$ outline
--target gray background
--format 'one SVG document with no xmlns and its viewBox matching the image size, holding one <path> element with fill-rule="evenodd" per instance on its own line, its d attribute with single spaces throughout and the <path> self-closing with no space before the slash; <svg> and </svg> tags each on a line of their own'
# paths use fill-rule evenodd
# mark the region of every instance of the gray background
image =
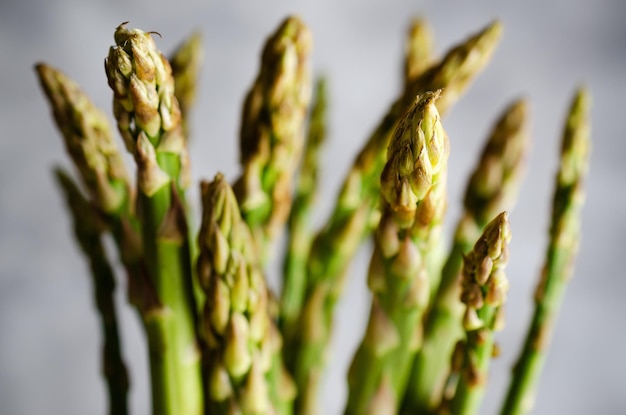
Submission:
<svg viewBox="0 0 626 415">
<path fill-rule="evenodd" d="M 193 121 L 192 161 L 195 181 L 222 171 L 232 179 L 237 173 L 236 137 L 242 99 L 254 76 L 263 40 L 287 13 L 296 12 L 309 24 L 315 36 L 314 68 L 329 75 L 331 84 L 331 137 L 325 153 L 324 192 L 316 220 L 325 218 L 336 190 L 357 149 L 380 118 L 399 89 L 399 77 L 405 31 L 410 18 L 421 13 L 433 25 L 438 53 L 498 17 L 506 26 L 502 42 L 489 67 L 444 121 L 451 140 L 449 224 L 456 222 L 464 180 L 491 125 L 504 106 L 519 95 L 531 100 L 534 143 L 520 202 L 511 216 L 513 233 L 507 327 L 499 336 L 503 354 L 494 364 L 484 413 L 495 413 L 530 314 L 531 293 L 542 261 L 559 137 L 566 108 L 576 86 L 584 81 L 594 94 L 593 121 L 594 144 L 580 258 L 557 327 L 536 407 L 535 414 L 617 414 L 626 412 L 624 389 L 626 334 L 624 328 L 626 281 L 621 271 L 626 234 L 624 180 L 626 170 L 623 132 L 626 58 L 626 2 L 573 0 L 508 2 L 430 1 L 280 1 L 83 1 L 3 0 L 0 4 L 0 398 L 0 414 L 96 414 L 104 412 L 104 385 L 99 376 L 99 333 L 85 264 L 71 238 L 68 218 L 50 174 L 54 164 L 70 165 L 32 71 L 34 63 L 43 59 L 76 79 L 101 107 L 110 108 L 110 96 L 102 66 L 116 25 L 128 19 L 133 26 L 162 33 L 158 46 L 167 53 L 194 28 L 204 32 L 206 58 L 199 102 Z M 325 413 L 340 413 L 345 395 L 344 372 L 365 324 L 369 299 L 364 281 L 368 250 L 361 252 L 339 312 L 330 371 L 323 392 Z M 123 320 L 124 353 L 132 369 L 132 408 L 137 415 L 149 413 L 145 345 L 135 314 L 125 304 L 124 283 L 120 284 L 119 299 Z M 195 187 L 191 197 L 197 202 Z"/>
</svg>

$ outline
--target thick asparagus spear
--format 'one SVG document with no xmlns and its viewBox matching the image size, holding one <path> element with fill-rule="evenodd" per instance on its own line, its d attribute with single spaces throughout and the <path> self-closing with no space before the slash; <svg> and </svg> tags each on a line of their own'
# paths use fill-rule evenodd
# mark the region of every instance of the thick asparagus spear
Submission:
<svg viewBox="0 0 626 415">
<path fill-rule="evenodd" d="M 428 304 L 429 292 L 426 259 L 440 231 L 446 205 L 446 178 L 449 149 L 448 137 L 441 125 L 435 103 L 438 93 L 424 93 L 401 120 L 388 149 L 389 158 L 381 176 L 383 214 L 374 238 L 375 246 L 369 270 L 368 285 L 373 295 L 372 308 L 366 334 L 353 360 L 348 377 L 349 393 L 346 414 L 354 415 L 395 414 L 403 394 L 413 358 L 421 343 L 421 318 Z"/>
<path fill-rule="evenodd" d="M 240 155 L 243 172 L 233 187 L 244 218 L 250 227 L 262 255 L 262 261 L 267 262 L 272 243 L 288 218 L 292 200 L 292 180 L 298 164 L 304 141 L 304 123 L 311 95 L 309 60 L 312 43 L 311 32 L 298 17 L 290 17 L 283 21 L 277 30 L 266 42 L 262 55 L 260 71 L 245 100 L 240 133 Z"/>
<path fill-rule="evenodd" d="M 150 352 L 153 406 L 153 414 L 200 415 L 203 411 L 200 360 L 200 354 L 197 346 L 195 312 L 191 284 L 191 267 L 185 214 L 181 197 L 189 179 L 187 146 L 181 123 L 180 111 L 174 93 L 174 82 L 169 63 L 158 50 L 150 34 L 137 29 L 128 29 L 122 24 L 115 31 L 116 46 L 111 47 L 105 65 L 109 84 L 114 93 L 113 106 L 119 130 L 129 151 L 137 162 L 138 201 L 144 251 L 150 278 L 160 306 L 143 319 L 147 327 Z"/>
<path fill-rule="evenodd" d="M 288 348 L 294 351 L 294 356 L 287 364 L 298 385 L 297 407 L 302 414 L 316 414 L 315 403 L 318 383 L 324 363 L 331 332 L 335 305 L 343 289 L 344 278 L 350 261 L 362 241 L 377 225 L 381 214 L 377 210 L 380 192 L 379 179 L 386 160 L 386 148 L 393 130 L 404 111 L 412 105 L 416 96 L 424 92 L 444 88 L 436 105 L 441 114 L 452 105 L 489 60 L 500 36 L 502 26 L 496 22 L 452 49 L 441 62 L 410 83 L 400 97 L 395 101 L 356 158 L 342 186 L 333 211 L 325 227 L 317 235 L 313 242 L 307 267 L 307 287 L 299 324 L 301 328 L 295 337 L 289 341 Z"/>
<path fill-rule="evenodd" d="M 102 240 L 103 232 L 107 229 L 105 225 L 92 204 L 84 198 L 78 187 L 66 172 L 58 168 L 56 172 L 56 179 L 65 197 L 67 205 L 72 217 L 74 234 L 81 249 L 89 263 L 93 281 L 93 287 L 97 308 L 100 314 L 101 328 L 104 342 L 102 359 L 102 371 L 107 383 L 108 391 L 109 415 L 123 415 L 128 414 L 127 396 L 129 385 L 127 369 L 122 357 L 117 319 L 117 313 L 114 299 L 115 281 L 114 273 L 106 255 Z"/>
<path fill-rule="evenodd" d="M 288 224 L 289 237 L 283 267 L 283 285 L 280 312 L 281 328 L 285 336 L 289 337 L 295 328 L 301 308 L 306 286 L 306 263 L 313 237 L 313 231 L 310 224 L 311 214 L 317 193 L 318 187 L 318 173 L 320 161 L 320 151 L 326 138 L 327 110 L 327 103 L 326 80 L 321 78 L 316 82 L 315 96 L 310 115 L 307 138 L 304 150 L 293 204 L 290 214 Z"/>
<path fill-rule="evenodd" d="M 174 79 L 174 93 L 179 105 L 184 129 L 186 137 L 189 137 L 189 113 L 196 100 L 201 67 L 204 59 L 202 45 L 202 37 L 199 32 L 194 32 L 178 46 L 169 60 L 172 68 L 172 75 Z"/>
<path fill-rule="evenodd" d="M 545 263 L 534 297 L 535 309 L 523 349 L 513 371 L 513 376 L 501 414 L 506 415 L 527 414 L 534 406 L 535 393 L 546 356 L 557 315 L 562 303 L 567 283 L 571 275 L 580 237 L 580 216 L 584 198 L 583 182 L 587 172 L 590 147 L 589 95 L 585 89 L 579 89 L 575 95 L 568 115 L 561 146 L 561 158 L 556 180 L 556 187 L 553 199 L 552 215 L 549 233 L 549 243 Z"/>
<path fill-rule="evenodd" d="M 207 298 L 203 313 L 202 330 L 207 350 L 205 374 L 208 388 L 208 408 L 210 414 L 226 414 L 237 413 L 255 415 L 279 413 L 289 413 L 288 409 L 296 390 L 280 384 L 281 374 L 272 372 L 280 369 L 280 337 L 268 314 L 268 292 L 257 256 L 256 247 L 247 224 L 243 220 L 234 193 L 222 175 L 218 174 L 212 183 L 202 182 L 203 219 L 198 239 L 200 254 L 197 265 L 199 277 Z"/>
<path fill-rule="evenodd" d="M 433 61 L 433 37 L 432 32 L 426 21 L 423 18 L 413 19 L 409 28 L 405 49 L 404 76 L 405 89 L 431 66 Z"/>
<path fill-rule="evenodd" d="M 508 281 L 504 272 L 508 256 L 508 245 L 511 235 L 507 213 L 503 212 L 488 224 L 472 250 L 465 256 L 462 274 L 462 292 L 461 299 L 465 306 L 465 315 L 463 321 L 466 337 L 458 343 L 453 360 L 452 375 L 460 377 L 452 401 L 445 404 L 454 415 L 472 415 L 477 413 L 483 397 L 488 375 L 489 366 L 494 350 L 494 333 L 503 327 L 503 307 L 508 290 Z"/>
<path fill-rule="evenodd" d="M 502 211 L 511 209 L 514 205 L 525 168 L 525 161 L 530 142 L 527 125 L 527 105 L 523 100 L 519 100 L 512 103 L 497 121 L 483 149 L 482 153 L 465 190 L 464 203 L 464 211 L 456 229 L 452 248 L 443 269 L 441 283 L 426 318 L 423 347 L 414 360 L 410 383 L 404 398 L 402 414 L 429 413 L 436 410 L 440 405 L 450 366 L 450 357 L 456 343 L 463 336 L 462 317 L 464 307 L 460 300 L 460 277 L 463 255 L 471 250 L 473 241 L 477 240 L 488 221 Z"/>
</svg>

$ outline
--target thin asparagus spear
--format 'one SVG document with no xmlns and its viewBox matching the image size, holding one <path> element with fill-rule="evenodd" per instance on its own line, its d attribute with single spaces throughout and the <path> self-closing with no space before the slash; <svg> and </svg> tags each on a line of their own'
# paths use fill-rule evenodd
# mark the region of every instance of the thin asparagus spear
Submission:
<svg viewBox="0 0 626 415">
<path fill-rule="evenodd" d="M 441 125 L 435 103 L 439 92 L 423 94 L 400 122 L 388 149 L 389 158 L 381 176 L 383 214 L 374 238 L 375 246 L 369 270 L 368 285 L 374 297 L 367 331 L 351 365 L 348 377 L 349 395 L 345 414 L 354 415 L 395 414 L 404 392 L 414 355 L 421 345 L 421 318 L 428 304 L 429 292 L 426 259 L 440 230 L 446 206 L 446 179 L 449 148 L 448 137 Z"/>
<path fill-rule="evenodd" d="M 102 235 L 106 228 L 94 207 L 81 193 L 78 187 L 67 173 L 60 169 L 56 169 L 56 176 L 57 182 L 65 197 L 72 218 L 75 237 L 82 251 L 89 262 L 92 277 L 95 300 L 100 316 L 101 329 L 104 342 L 102 353 L 102 371 L 107 383 L 108 393 L 109 415 L 123 415 L 128 414 L 127 394 L 129 386 L 128 373 L 122 355 L 120 344 L 120 337 L 117 320 L 117 313 L 114 299 L 115 281 L 114 273 L 106 255 L 102 242 Z"/>
<path fill-rule="evenodd" d="M 588 161 L 590 150 L 590 123 L 589 116 L 590 98 L 586 89 L 582 88 L 577 91 L 570 108 L 562 140 L 560 165 L 556 180 L 556 187 L 553 199 L 552 216 L 549 232 L 549 243 L 544 267 L 534 296 L 535 310 L 521 355 L 513 370 L 513 377 L 501 413 L 505 415 L 527 414 L 534 405 L 536 389 L 545 360 L 557 315 L 563 301 L 566 286 L 571 276 L 580 238 L 580 219 L 584 196 L 583 182 L 588 170 Z"/>
<path fill-rule="evenodd" d="M 199 236 L 200 256 L 197 264 L 199 277 L 207 299 L 204 309 L 202 327 L 208 354 L 205 371 L 208 388 L 207 408 L 211 414 L 229 414 L 234 413 L 259 415 L 263 414 L 284 413 L 284 408 L 288 408 L 296 392 L 292 385 L 291 392 L 273 382 L 279 379 L 272 372 L 280 358 L 280 338 L 268 312 L 268 292 L 257 256 L 256 248 L 250 230 L 242 218 L 234 193 L 222 175 L 218 174 L 212 183 L 203 182 L 201 187 L 203 208 L 203 218 Z"/>
<path fill-rule="evenodd" d="M 129 151 L 133 154 L 137 164 L 139 215 L 144 251 L 149 273 L 160 307 L 146 317 L 150 354 L 153 406 L 153 414 L 200 415 L 203 411 L 200 360 L 196 334 L 195 308 L 192 293 L 190 256 L 186 221 L 182 198 L 189 179 L 187 146 L 181 123 L 180 111 L 174 93 L 174 83 L 169 63 L 158 50 L 150 34 L 137 29 L 128 29 L 122 24 L 115 31 L 116 46 L 111 47 L 105 65 L 109 85 L 114 92 L 113 107 L 119 130 Z"/>
<path fill-rule="evenodd" d="M 320 151 L 326 138 L 327 110 L 327 101 L 326 82 L 324 78 L 320 78 L 316 84 L 315 100 L 312 105 L 306 142 L 299 174 L 296 192 L 288 223 L 289 236 L 283 269 L 284 282 L 283 286 L 280 311 L 281 326 L 284 336 L 289 337 L 295 328 L 301 309 L 306 286 L 306 263 L 313 237 L 313 232 L 310 223 L 312 211 L 318 188 L 318 172 L 320 160 Z"/>
<path fill-rule="evenodd" d="M 240 133 L 240 154 L 243 173 L 233 187 L 244 218 L 250 227 L 261 254 L 262 263 L 268 262 L 272 243 L 288 218 L 292 200 L 292 181 L 298 164 L 304 141 L 304 123 L 311 95 L 309 60 L 312 43 L 310 31 L 298 17 L 288 17 L 267 41 L 262 54 L 260 71 L 245 100 Z"/>
<path fill-rule="evenodd" d="M 202 35 L 198 32 L 194 32 L 180 44 L 169 59 L 172 70 L 172 75 L 174 79 L 174 93 L 179 105 L 185 134 L 189 139 L 189 113 L 197 98 L 198 82 L 200 75 L 200 69 L 204 59 L 202 45 Z"/>
<path fill-rule="evenodd" d="M 432 32 L 425 19 L 419 18 L 412 20 L 408 33 L 405 49 L 404 75 L 405 89 L 421 75 L 432 65 L 433 59 L 433 37 Z"/>
<path fill-rule="evenodd" d="M 440 405 L 450 366 L 450 357 L 457 342 L 463 336 L 462 317 L 464 307 L 460 300 L 460 277 L 463 255 L 472 249 L 472 241 L 476 241 L 489 220 L 504 210 L 509 210 L 514 206 L 525 170 L 525 161 L 530 142 L 527 124 L 527 105 L 522 99 L 512 103 L 497 121 L 487 141 L 465 191 L 464 202 L 464 212 L 457 226 L 452 248 L 443 269 L 441 283 L 426 318 L 423 346 L 414 361 L 411 377 L 403 403 L 403 414 L 430 413 L 436 410 Z"/>
<path fill-rule="evenodd" d="M 503 307 L 508 290 L 508 281 L 504 272 L 508 257 L 508 245 L 511 235 L 507 212 L 503 212 L 488 224 L 472 250 L 465 256 L 462 274 L 462 301 L 466 307 L 463 321 L 466 337 L 458 342 L 453 360 L 460 363 L 457 368 L 453 363 L 452 374 L 460 378 L 453 399 L 444 405 L 450 405 L 451 413 L 458 415 L 472 415 L 477 413 L 483 397 L 488 375 L 489 365 L 494 352 L 494 333 L 503 328 Z"/>
<path fill-rule="evenodd" d="M 299 323 L 301 328 L 286 347 L 294 351 L 294 357 L 286 362 L 298 385 L 297 413 L 313 415 L 317 412 L 315 406 L 319 379 L 324 365 L 326 352 L 330 339 L 335 305 L 342 292 L 347 269 L 350 261 L 360 244 L 377 225 L 381 214 L 377 210 L 380 192 L 379 179 L 386 160 L 386 148 L 393 130 L 404 111 L 413 104 L 415 97 L 423 92 L 444 88 L 436 105 L 441 114 L 452 105 L 489 60 L 500 36 L 502 26 L 496 22 L 451 50 L 440 63 L 434 66 L 412 82 L 394 103 L 358 155 L 343 184 L 333 211 L 326 225 L 317 235 L 313 242 L 307 267 L 307 286 L 304 303 Z"/>
</svg>

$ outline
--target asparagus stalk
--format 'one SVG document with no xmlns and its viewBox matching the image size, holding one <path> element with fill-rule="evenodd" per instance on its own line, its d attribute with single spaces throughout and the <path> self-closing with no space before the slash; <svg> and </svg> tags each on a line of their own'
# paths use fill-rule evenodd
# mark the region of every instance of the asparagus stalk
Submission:
<svg viewBox="0 0 626 415">
<path fill-rule="evenodd" d="M 100 321 L 104 344 L 102 352 L 102 371 L 107 383 L 109 414 L 114 415 L 128 415 L 127 395 L 129 386 L 128 373 L 122 355 L 116 308 L 114 299 L 115 281 L 114 273 L 106 255 L 102 242 L 102 236 L 106 226 L 91 203 L 82 195 L 78 187 L 66 172 L 58 168 L 56 172 L 57 182 L 63 193 L 72 218 L 75 237 L 82 251 L 89 262 L 92 277 L 95 300 L 100 316 Z"/>
<path fill-rule="evenodd" d="M 404 81 L 405 89 L 421 75 L 432 65 L 433 57 L 433 37 L 432 32 L 426 21 L 421 17 L 412 21 L 408 31 L 407 40 L 405 47 L 404 76 Z"/>
<path fill-rule="evenodd" d="M 207 357 L 205 372 L 208 395 L 207 408 L 211 414 L 229 414 L 234 413 L 259 415 L 263 414 L 284 413 L 295 393 L 293 386 L 290 391 L 278 384 L 282 379 L 272 372 L 280 367 L 275 364 L 280 361 L 280 337 L 268 314 L 268 292 L 257 256 L 256 248 L 250 230 L 242 218 L 234 193 L 222 175 L 218 174 L 212 183 L 203 182 L 201 187 L 203 208 L 203 217 L 199 238 L 200 254 L 197 265 L 199 278 L 207 299 L 204 309 L 202 324 L 202 332 L 205 339 Z"/>
<path fill-rule="evenodd" d="M 346 414 L 396 414 L 410 371 L 410 364 L 421 343 L 421 318 L 428 304 L 429 294 L 426 259 L 440 230 L 446 205 L 446 178 L 449 149 L 448 137 L 441 125 L 435 103 L 439 92 L 423 94 L 400 122 L 388 149 L 389 158 L 381 176 L 383 214 L 374 238 L 375 246 L 369 271 L 368 285 L 373 295 L 372 308 L 366 334 L 354 357 L 348 377 L 349 393 Z"/>
<path fill-rule="evenodd" d="M 488 375 L 489 365 L 494 352 L 494 333 L 503 328 L 503 307 L 508 290 L 508 281 L 504 272 L 508 256 L 508 245 L 511 235 L 507 212 L 503 212 L 487 225 L 482 235 L 474 246 L 473 250 L 465 256 L 462 274 L 462 301 L 466 307 L 463 321 L 466 337 L 458 343 L 453 360 L 460 363 L 457 368 L 453 362 L 452 373 L 460 378 L 453 398 L 449 404 L 452 413 L 460 415 L 472 415 L 477 413 L 483 397 Z"/>
<path fill-rule="evenodd" d="M 402 414 L 431 413 L 440 406 L 446 381 L 450 370 L 450 357 L 457 342 L 463 336 L 462 317 L 464 308 L 461 300 L 460 283 L 463 255 L 471 250 L 473 241 L 477 240 L 490 219 L 505 210 L 509 210 L 514 206 L 525 170 L 525 161 L 530 142 L 527 124 L 527 104 L 522 100 L 517 100 L 508 106 L 496 123 L 483 149 L 479 160 L 466 187 L 464 199 L 464 211 L 457 225 L 452 248 L 443 269 L 441 282 L 425 321 L 424 345 L 414 360 L 410 382 L 404 398 Z"/>
<path fill-rule="evenodd" d="M 200 75 L 200 70 L 204 58 L 202 47 L 202 37 L 199 32 L 194 32 L 178 46 L 169 60 L 171 64 L 172 71 L 172 75 L 174 79 L 174 94 L 179 104 L 185 136 L 189 138 L 189 113 L 197 98 L 198 82 Z"/>
<path fill-rule="evenodd" d="M 581 87 L 576 93 L 570 108 L 562 140 L 560 165 L 556 178 L 556 186 L 553 199 L 552 216 L 549 232 L 549 242 L 544 267 L 534 296 L 535 310 L 521 354 L 513 370 L 513 377 L 501 413 L 508 415 L 526 414 L 534 407 L 536 389 L 545 360 L 557 315 L 563 301 L 566 285 L 571 276 L 580 238 L 580 216 L 584 198 L 583 182 L 587 172 L 590 148 L 589 93 Z"/>
<path fill-rule="evenodd" d="M 115 31 L 115 46 L 111 47 L 105 65 L 109 85 L 114 92 L 113 107 L 119 130 L 129 151 L 137 162 L 138 203 L 143 245 L 150 278 L 159 306 L 143 318 L 147 327 L 151 369 L 153 414 L 200 415 L 203 411 L 200 360 L 196 335 L 195 307 L 191 287 L 191 267 L 185 215 L 182 198 L 189 179 L 187 148 L 177 101 L 174 95 L 174 82 L 169 63 L 158 50 L 150 34 L 137 29 L 128 29 L 122 24 Z"/>
<path fill-rule="evenodd" d="M 243 173 L 233 186 L 244 218 L 250 227 L 261 253 L 262 262 L 267 262 L 272 243 L 288 218 L 292 200 L 292 180 L 297 167 L 304 140 L 304 123 L 311 93 L 309 59 L 312 41 L 310 31 L 298 17 L 290 17 L 283 21 L 277 30 L 267 41 L 263 49 L 260 71 L 245 100 L 240 133 L 240 155 Z"/>
<path fill-rule="evenodd" d="M 315 99 L 312 105 L 308 129 L 308 134 L 299 173 L 298 183 L 288 223 L 289 237 L 283 267 L 283 275 L 284 281 L 281 300 L 280 315 L 282 332 L 288 337 L 293 333 L 301 310 L 306 284 L 306 263 L 313 237 L 313 233 L 310 223 L 312 210 L 317 193 L 320 150 L 326 138 L 327 87 L 325 79 L 321 78 L 316 82 Z"/>
<path fill-rule="evenodd" d="M 299 392 L 296 405 L 300 414 L 316 414 L 315 404 L 318 383 L 325 360 L 326 350 L 330 340 L 335 305 L 342 292 L 347 269 L 350 261 L 360 244 L 375 228 L 380 218 L 380 213 L 377 208 L 380 194 L 379 179 L 386 160 L 386 148 L 393 130 L 404 111 L 412 105 L 416 96 L 425 92 L 444 88 L 437 102 L 438 112 L 443 113 L 452 105 L 489 60 L 500 36 L 501 24 L 495 22 L 451 50 L 440 63 L 432 67 L 408 85 L 399 98 L 395 101 L 356 158 L 342 186 L 333 211 L 326 225 L 315 237 L 307 265 L 307 286 L 302 311 L 299 322 L 301 329 L 286 347 L 294 352 L 293 358 L 287 361 L 287 366 L 294 375 Z"/>
</svg>

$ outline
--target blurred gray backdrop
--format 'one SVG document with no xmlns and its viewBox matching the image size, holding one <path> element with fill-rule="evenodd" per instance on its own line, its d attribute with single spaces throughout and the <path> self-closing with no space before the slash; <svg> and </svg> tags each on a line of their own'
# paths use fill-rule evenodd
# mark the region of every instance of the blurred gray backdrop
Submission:
<svg viewBox="0 0 626 415">
<path fill-rule="evenodd" d="M 192 161 L 195 181 L 222 171 L 231 179 L 238 173 L 236 143 L 242 98 L 254 78 L 263 41 L 286 14 L 297 13 L 310 25 L 315 37 L 314 68 L 329 77 L 331 90 L 331 138 L 324 155 L 323 195 L 316 220 L 324 220 L 341 178 L 361 144 L 399 90 L 403 43 L 408 23 L 413 16 L 422 15 L 432 24 L 439 53 L 496 18 L 504 23 L 505 33 L 493 61 L 443 123 L 451 139 L 449 224 L 455 222 L 466 177 L 497 114 L 513 99 L 523 95 L 531 101 L 534 144 L 519 204 L 510 216 L 513 234 L 509 275 L 511 283 L 506 330 L 499 335 L 502 354 L 493 366 L 483 414 L 496 413 L 530 315 L 531 295 L 543 256 L 558 143 L 566 109 L 576 85 L 587 83 L 593 95 L 593 152 L 580 256 L 558 325 L 534 414 L 626 414 L 626 356 L 624 250 L 626 235 L 624 179 L 626 175 L 624 132 L 626 84 L 626 2 L 620 0 L 499 1 L 272 1 L 91 1 L 1 0 L 0 11 L 0 414 L 104 414 L 104 385 L 99 374 L 100 339 L 87 268 L 72 239 L 68 218 L 50 173 L 55 164 L 70 166 L 33 72 L 33 63 L 42 60 L 59 68 L 78 81 L 102 108 L 112 105 L 102 66 L 115 28 L 121 22 L 162 33 L 157 45 L 167 53 L 194 29 L 203 32 L 206 56 L 198 105 L 193 116 Z M 366 247 L 356 260 L 340 310 L 329 371 L 322 394 L 324 414 L 340 414 L 345 396 L 345 371 L 366 322 L 369 298 L 364 281 L 369 252 Z M 117 298 L 122 309 L 124 354 L 131 367 L 133 414 L 149 414 L 145 345 L 140 325 L 125 300 L 123 280 Z M 190 197 L 197 202 L 195 188 Z"/>
</svg>

